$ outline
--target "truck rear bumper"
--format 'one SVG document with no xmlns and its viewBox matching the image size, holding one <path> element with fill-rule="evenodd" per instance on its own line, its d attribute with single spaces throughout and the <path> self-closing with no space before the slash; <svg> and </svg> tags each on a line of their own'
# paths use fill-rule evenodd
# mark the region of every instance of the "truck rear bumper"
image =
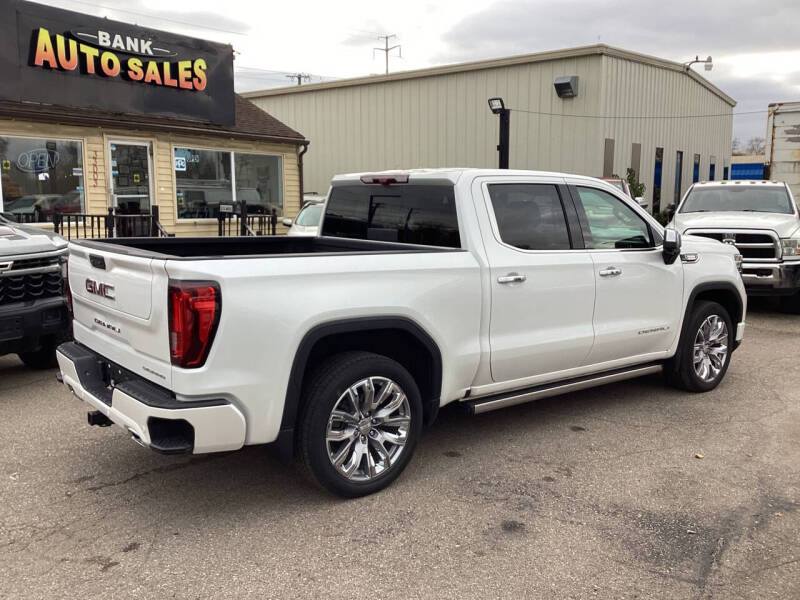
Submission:
<svg viewBox="0 0 800 600">
<path fill-rule="evenodd" d="M 115 365 L 81 344 L 70 342 L 59 346 L 56 353 L 63 382 L 75 395 L 127 432 L 140 444 L 162 453 L 205 453 L 240 449 L 245 441 L 246 424 L 242 413 L 226 399 L 178 400 L 169 392 L 134 374 Z"/>
<path fill-rule="evenodd" d="M 788 295 L 800 291 L 800 263 L 752 263 L 744 262 L 742 269 L 742 278 L 748 294 L 753 295 Z"/>
</svg>

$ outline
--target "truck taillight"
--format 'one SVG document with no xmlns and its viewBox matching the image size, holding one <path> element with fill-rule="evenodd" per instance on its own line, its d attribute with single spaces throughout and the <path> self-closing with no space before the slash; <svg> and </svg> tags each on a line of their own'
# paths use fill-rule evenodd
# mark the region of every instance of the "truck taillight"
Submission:
<svg viewBox="0 0 800 600">
<path fill-rule="evenodd" d="M 173 365 L 185 368 L 196 368 L 204 364 L 215 335 L 221 312 L 221 296 L 219 287 L 215 282 L 170 281 L 168 294 L 169 316 L 169 334 L 171 361 Z"/>
</svg>

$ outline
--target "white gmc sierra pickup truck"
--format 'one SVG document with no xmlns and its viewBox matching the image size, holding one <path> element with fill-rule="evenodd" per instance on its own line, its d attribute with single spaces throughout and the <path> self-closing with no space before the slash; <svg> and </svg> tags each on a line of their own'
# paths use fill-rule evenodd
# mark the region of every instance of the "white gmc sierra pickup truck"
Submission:
<svg viewBox="0 0 800 600">
<path fill-rule="evenodd" d="M 289 237 L 125 239 L 71 242 L 68 266 L 75 340 L 57 349 L 61 380 L 91 407 L 90 424 L 117 424 L 141 444 L 162 452 L 208 453 L 277 441 L 281 449 L 296 451 L 315 480 L 332 492 L 352 497 L 377 491 L 393 481 L 409 461 L 425 424 L 433 421 L 440 406 L 458 401 L 476 413 L 664 370 L 669 382 L 696 393 L 713 389 L 722 380 L 745 327 L 746 298 L 735 247 L 666 230 L 621 191 L 596 179 L 555 173 L 456 169 L 345 175 L 333 179 L 318 238 Z"/>
</svg>

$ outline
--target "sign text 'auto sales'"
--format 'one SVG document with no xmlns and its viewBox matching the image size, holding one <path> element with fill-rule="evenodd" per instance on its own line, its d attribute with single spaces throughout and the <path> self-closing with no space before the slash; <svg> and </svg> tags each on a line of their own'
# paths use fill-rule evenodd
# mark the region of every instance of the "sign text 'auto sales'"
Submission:
<svg viewBox="0 0 800 600">
<path fill-rule="evenodd" d="M 170 61 L 177 53 L 155 45 L 153 40 L 101 30 L 91 32 L 73 31 L 71 37 L 58 33 L 54 34 L 41 27 L 32 35 L 32 66 L 65 71 L 78 71 L 85 74 L 113 78 L 120 77 L 132 82 L 197 91 L 205 90 L 208 82 L 206 61 L 202 58 Z"/>
</svg>

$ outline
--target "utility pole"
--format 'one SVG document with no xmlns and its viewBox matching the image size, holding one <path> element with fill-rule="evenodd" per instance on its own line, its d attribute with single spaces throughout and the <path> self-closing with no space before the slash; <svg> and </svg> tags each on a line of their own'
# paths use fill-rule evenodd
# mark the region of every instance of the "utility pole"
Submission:
<svg viewBox="0 0 800 600">
<path fill-rule="evenodd" d="M 290 79 L 296 80 L 298 86 L 302 84 L 302 81 L 310 81 L 310 75 L 305 73 L 294 73 L 292 74 L 287 74 L 286 77 Z"/>
<path fill-rule="evenodd" d="M 384 40 L 384 47 L 382 48 L 379 47 L 373 48 L 373 58 L 374 56 L 374 52 L 377 50 L 385 53 L 385 74 L 389 75 L 389 60 L 390 52 L 395 49 L 399 49 L 398 57 L 402 59 L 402 48 L 400 44 L 389 47 L 389 40 L 398 36 L 392 34 L 388 35 L 379 36 L 378 39 Z"/>
</svg>

